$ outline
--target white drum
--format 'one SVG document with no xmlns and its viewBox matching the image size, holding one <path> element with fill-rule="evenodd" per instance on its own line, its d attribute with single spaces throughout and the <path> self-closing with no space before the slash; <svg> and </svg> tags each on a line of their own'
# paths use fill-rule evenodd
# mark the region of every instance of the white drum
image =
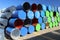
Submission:
<svg viewBox="0 0 60 40">
<path fill-rule="evenodd" d="M 5 37 L 4 34 L 4 29 L 2 28 L 0 28 L 0 40 L 5 40 L 4 37 Z"/>
<path fill-rule="evenodd" d="M 0 28 L 5 28 L 7 26 L 8 20 L 6 19 L 0 18 Z"/>
</svg>

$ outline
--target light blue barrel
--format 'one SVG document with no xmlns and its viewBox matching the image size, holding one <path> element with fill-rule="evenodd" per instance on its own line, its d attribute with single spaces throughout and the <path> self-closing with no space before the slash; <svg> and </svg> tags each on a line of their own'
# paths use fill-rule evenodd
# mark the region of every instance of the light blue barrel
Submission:
<svg viewBox="0 0 60 40">
<path fill-rule="evenodd" d="M 33 19 L 34 18 L 34 14 L 30 9 L 27 14 L 27 16 L 29 19 Z"/>
<path fill-rule="evenodd" d="M 45 16 L 45 12 L 43 11 L 41 11 L 41 17 L 44 17 Z"/>
<path fill-rule="evenodd" d="M 40 13 L 41 12 L 37 11 L 35 13 L 35 18 L 39 19 L 38 18 L 40 17 Z"/>
<path fill-rule="evenodd" d="M 47 21 L 47 17 L 45 17 L 47 16 L 43 17 L 43 22 L 46 23 Z"/>
<path fill-rule="evenodd" d="M 41 24 L 43 20 L 42 21 L 42 17 L 41 17 L 38 19 L 38 23 Z"/>
<path fill-rule="evenodd" d="M 12 12 L 12 18 L 18 18 L 22 20 L 25 20 L 26 18 L 26 13 L 22 10 L 20 10 L 16 11 L 18 10 Z"/>
<path fill-rule="evenodd" d="M 35 30 L 33 25 L 31 25 L 28 27 L 28 31 L 30 34 L 34 32 L 34 30 Z"/>
<path fill-rule="evenodd" d="M 52 11 L 54 11 L 54 6 L 52 6 Z"/>
<path fill-rule="evenodd" d="M 44 30 L 46 26 L 43 22 L 41 25 L 41 29 Z"/>
<path fill-rule="evenodd" d="M 18 11 L 18 18 L 22 20 L 25 20 L 26 18 L 26 12 L 22 11 L 24 10 L 19 10 L 21 11 Z"/>
<path fill-rule="evenodd" d="M 60 7 L 58 7 L 58 11 L 60 14 Z"/>
<path fill-rule="evenodd" d="M 55 5 L 54 10 L 55 11 L 59 10 L 58 9 Z"/>
<path fill-rule="evenodd" d="M 26 27 L 22 27 L 20 30 L 20 35 L 23 36 L 27 35 L 28 31 Z"/>
<path fill-rule="evenodd" d="M 20 33 L 19 29 L 15 28 L 11 28 L 9 25 L 6 29 L 6 34 L 7 34 L 13 39 L 18 39 L 20 37 Z"/>
<path fill-rule="evenodd" d="M 49 12 L 50 11 L 52 11 L 52 8 L 50 4 L 48 7 Z"/>
<path fill-rule="evenodd" d="M 43 10 L 46 11 L 46 9 L 47 9 L 45 5 L 42 5 Z"/>
</svg>

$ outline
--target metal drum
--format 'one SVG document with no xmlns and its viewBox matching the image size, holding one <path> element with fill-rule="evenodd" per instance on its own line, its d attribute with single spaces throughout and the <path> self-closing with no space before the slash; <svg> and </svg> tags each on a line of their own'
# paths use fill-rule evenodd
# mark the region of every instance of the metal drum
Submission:
<svg viewBox="0 0 60 40">
<path fill-rule="evenodd" d="M 6 30 L 6 35 L 7 33 L 10 37 L 11 36 L 12 39 L 18 39 L 20 37 L 20 33 L 19 29 L 15 28 L 7 27 Z"/>
<path fill-rule="evenodd" d="M 26 18 L 26 12 L 25 12 L 22 10 L 17 10 L 19 11 L 15 10 L 17 11 L 13 11 L 12 16 L 12 18 L 18 18 L 22 20 L 25 20 Z"/>
<path fill-rule="evenodd" d="M 45 12 L 43 11 L 41 11 L 41 17 L 45 17 Z"/>
<path fill-rule="evenodd" d="M 40 12 L 38 11 L 37 11 L 33 14 L 35 14 L 35 18 L 37 18 L 37 20 L 40 16 Z"/>
<path fill-rule="evenodd" d="M 58 7 L 58 11 L 60 14 L 60 7 Z"/>
<path fill-rule="evenodd" d="M 49 11 L 52 11 L 51 5 L 49 5 L 48 8 Z"/>
<path fill-rule="evenodd" d="M 18 18 L 22 20 L 25 20 L 26 18 L 26 12 L 22 11 L 24 10 L 19 10 L 21 11 L 18 11 Z"/>
<path fill-rule="evenodd" d="M 22 27 L 20 30 L 20 35 L 23 36 L 27 35 L 28 31 L 26 27 Z"/>
<path fill-rule="evenodd" d="M 23 26 L 24 22 L 20 19 L 17 18 L 13 18 L 9 20 L 9 25 L 12 27 L 18 28 L 19 29 Z"/>
<path fill-rule="evenodd" d="M 58 11 L 58 9 L 55 5 L 54 10 L 54 11 Z"/>
<path fill-rule="evenodd" d="M 12 15 L 12 13 L 10 12 L 3 12 L 5 13 L 0 13 L 0 18 L 9 19 Z"/>
<path fill-rule="evenodd" d="M 47 9 L 46 13 L 46 17 L 49 17 L 49 11 Z"/>
<path fill-rule="evenodd" d="M 48 10 L 47 9 L 45 5 L 42 5 L 43 12 L 44 11 Z"/>
<path fill-rule="evenodd" d="M 41 16 L 38 20 L 38 22 L 40 25 L 43 21 L 42 17 Z"/>
<path fill-rule="evenodd" d="M 52 22 L 51 17 L 46 18 L 49 20 L 47 20 L 50 24 L 51 20 Z"/>
<path fill-rule="evenodd" d="M 53 27 L 57 26 L 56 25 L 55 21 L 54 23 L 53 21 Z"/>
<path fill-rule="evenodd" d="M 52 6 L 52 11 L 54 11 L 54 6 Z"/>
<path fill-rule="evenodd" d="M 32 25 L 35 26 L 37 25 L 38 21 L 39 20 L 35 18 L 33 19 L 32 20 Z"/>
<path fill-rule="evenodd" d="M 30 34 L 34 32 L 35 30 L 33 25 L 29 25 L 28 29 L 28 33 L 30 33 Z"/>
<path fill-rule="evenodd" d="M 16 10 L 16 7 L 15 6 L 11 6 L 11 7 L 6 8 L 2 10 L 3 13 L 8 12 L 12 12 Z"/>
<path fill-rule="evenodd" d="M 34 18 L 34 14 L 30 9 L 27 14 L 27 16 L 29 19 L 33 19 Z"/>
<path fill-rule="evenodd" d="M 33 3 L 31 6 L 31 9 L 34 13 L 37 9 L 37 4 Z"/>
<path fill-rule="evenodd" d="M 53 17 L 53 11 L 50 11 L 50 17 Z"/>
<path fill-rule="evenodd" d="M 41 25 L 41 29 L 44 30 L 46 27 L 45 23 L 42 23 Z"/>
<path fill-rule="evenodd" d="M 53 25 L 51 21 L 49 24 L 50 29 L 51 28 L 53 28 Z"/>
<path fill-rule="evenodd" d="M 30 24 L 31 26 L 32 21 L 30 19 L 26 19 L 25 21 L 24 19 L 24 25 L 25 27 L 29 27 Z"/>
<path fill-rule="evenodd" d="M 43 16 L 43 22 L 46 23 L 47 23 L 47 19 L 49 19 L 45 16 L 44 18 Z"/>
<path fill-rule="evenodd" d="M 18 11 L 16 10 L 17 11 L 13 11 L 12 14 L 11 18 L 18 18 Z"/>
<path fill-rule="evenodd" d="M 42 5 L 40 4 L 37 5 L 38 8 L 37 8 L 40 12 L 42 9 Z"/>
<path fill-rule="evenodd" d="M 55 17 L 55 22 L 56 28 L 58 25 L 58 19 L 59 18 Z"/>
<path fill-rule="evenodd" d="M 52 16 L 52 22 L 56 21 L 55 20 L 54 16 L 53 18 Z"/>
<path fill-rule="evenodd" d="M 22 10 L 23 9 L 22 5 L 18 5 L 16 8 L 16 10 Z"/>
<path fill-rule="evenodd" d="M 39 31 L 41 29 L 41 25 L 39 24 L 37 24 L 35 28 L 36 31 Z"/>
<path fill-rule="evenodd" d="M 4 37 L 5 37 L 4 34 L 4 28 L 0 28 L 0 38 L 1 40 L 5 40 Z"/>
<path fill-rule="evenodd" d="M 57 28 L 58 25 L 58 21 L 55 21 L 56 25 Z"/>
<path fill-rule="evenodd" d="M 8 22 L 8 20 L 6 19 L 0 18 L 0 28 L 5 28 L 7 26 Z"/>
<path fill-rule="evenodd" d="M 30 11 L 30 6 L 29 2 L 25 2 L 23 5 L 23 9 L 27 12 L 29 9 Z"/>
</svg>

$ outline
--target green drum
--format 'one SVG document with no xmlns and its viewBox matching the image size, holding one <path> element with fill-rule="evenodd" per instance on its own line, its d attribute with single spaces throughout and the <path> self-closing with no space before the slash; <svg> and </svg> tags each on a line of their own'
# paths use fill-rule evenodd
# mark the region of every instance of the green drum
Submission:
<svg viewBox="0 0 60 40">
<path fill-rule="evenodd" d="M 41 25 L 39 24 L 37 24 L 36 27 L 36 31 L 39 31 L 41 29 Z"/>
<path fill-rule="evenodd" d="M 47 9 L 46 13 L 46 17 L 49 17 L 49 11 Z"/>
<path fill-rule="evenodd" d="M 55 22 L 53 22 L 53 27 L 55 27 Z"/>
<path fill-rule="evenodd" d="M 60 19 L 58 15 L 57 19 L 59 23 L 60 21 Z"/>
<path fill-rule="evenodd" d="M 57 17 L 58 22 L 60 22 L 60 16 Z"/>
<path fill-rule="evenodd" d="M 59 23 L 60 21 L 60 15 L 59 17 Z"/>
<path fill-rule="evenodd" d="M 55 24 L 56 22 L 56 28 L 58 26 L 58 22 L 56 20 Z"/>
<path fill-rule="evenodd" d="M 50 29 L 51 28 L 54 28 L 51 26 L 53 26 L 51 21 L 49 24 Z"/>
<path fill-rule="evenodd" d="M 59 13 L 57 11 L 56 14 L 57 18 L 59 15 Z"/>
<path fill-rule="evenodd" d="M 54 12 L 50 11 L 50 17 L 53 17 L 53 13 Z"/>
<path fill-rule="evenodd" d="M 57 17 L 55 17 L 55 22 L 58 21 Z"/>
<path fill-rule="evenodd" d="M 50 24 L 51 20 L 51 17 L 48 17 L 48 21 Z"/>
<path fill-rule="evenodd" d="M 59 21 L 58 23 L 59 19 L 58 17 L 55 17 L 55 24 L 57 28 Z"/>
</svg>

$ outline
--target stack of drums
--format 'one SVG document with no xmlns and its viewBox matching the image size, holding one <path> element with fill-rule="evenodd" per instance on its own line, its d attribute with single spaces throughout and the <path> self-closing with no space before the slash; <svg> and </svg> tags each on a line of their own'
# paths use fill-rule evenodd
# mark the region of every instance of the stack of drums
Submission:
<svg viewBox="0 0 60 40">
<path fill-rule="evenodd" d="M 33 33 L 35 31 L 43 30 L 47 28 L 50 28 L 57 27 L 60 21 L 60 18 L 59 13 L 56 9 L 56 12 L 54 9 L 50 9 L 53 8 L 49 5 L 50 6 L 46 6 L 42 4 L 43 5 L 39 4 L 38 5 L 34 3 L 31 5 L 27 2 L 26 1 L 23 5 L 23 7 L 19 8 L 21 7 L 17 7 L 15 11 L 12 12 L 12 15 L 10 19 L 9 20 L 8 25 L 6 29 L 6 33 L 12 37 L 14 39 L 18 38 L 20 36 L 21 37 L 26 35 L 29 34 Z"/>
</svg>

